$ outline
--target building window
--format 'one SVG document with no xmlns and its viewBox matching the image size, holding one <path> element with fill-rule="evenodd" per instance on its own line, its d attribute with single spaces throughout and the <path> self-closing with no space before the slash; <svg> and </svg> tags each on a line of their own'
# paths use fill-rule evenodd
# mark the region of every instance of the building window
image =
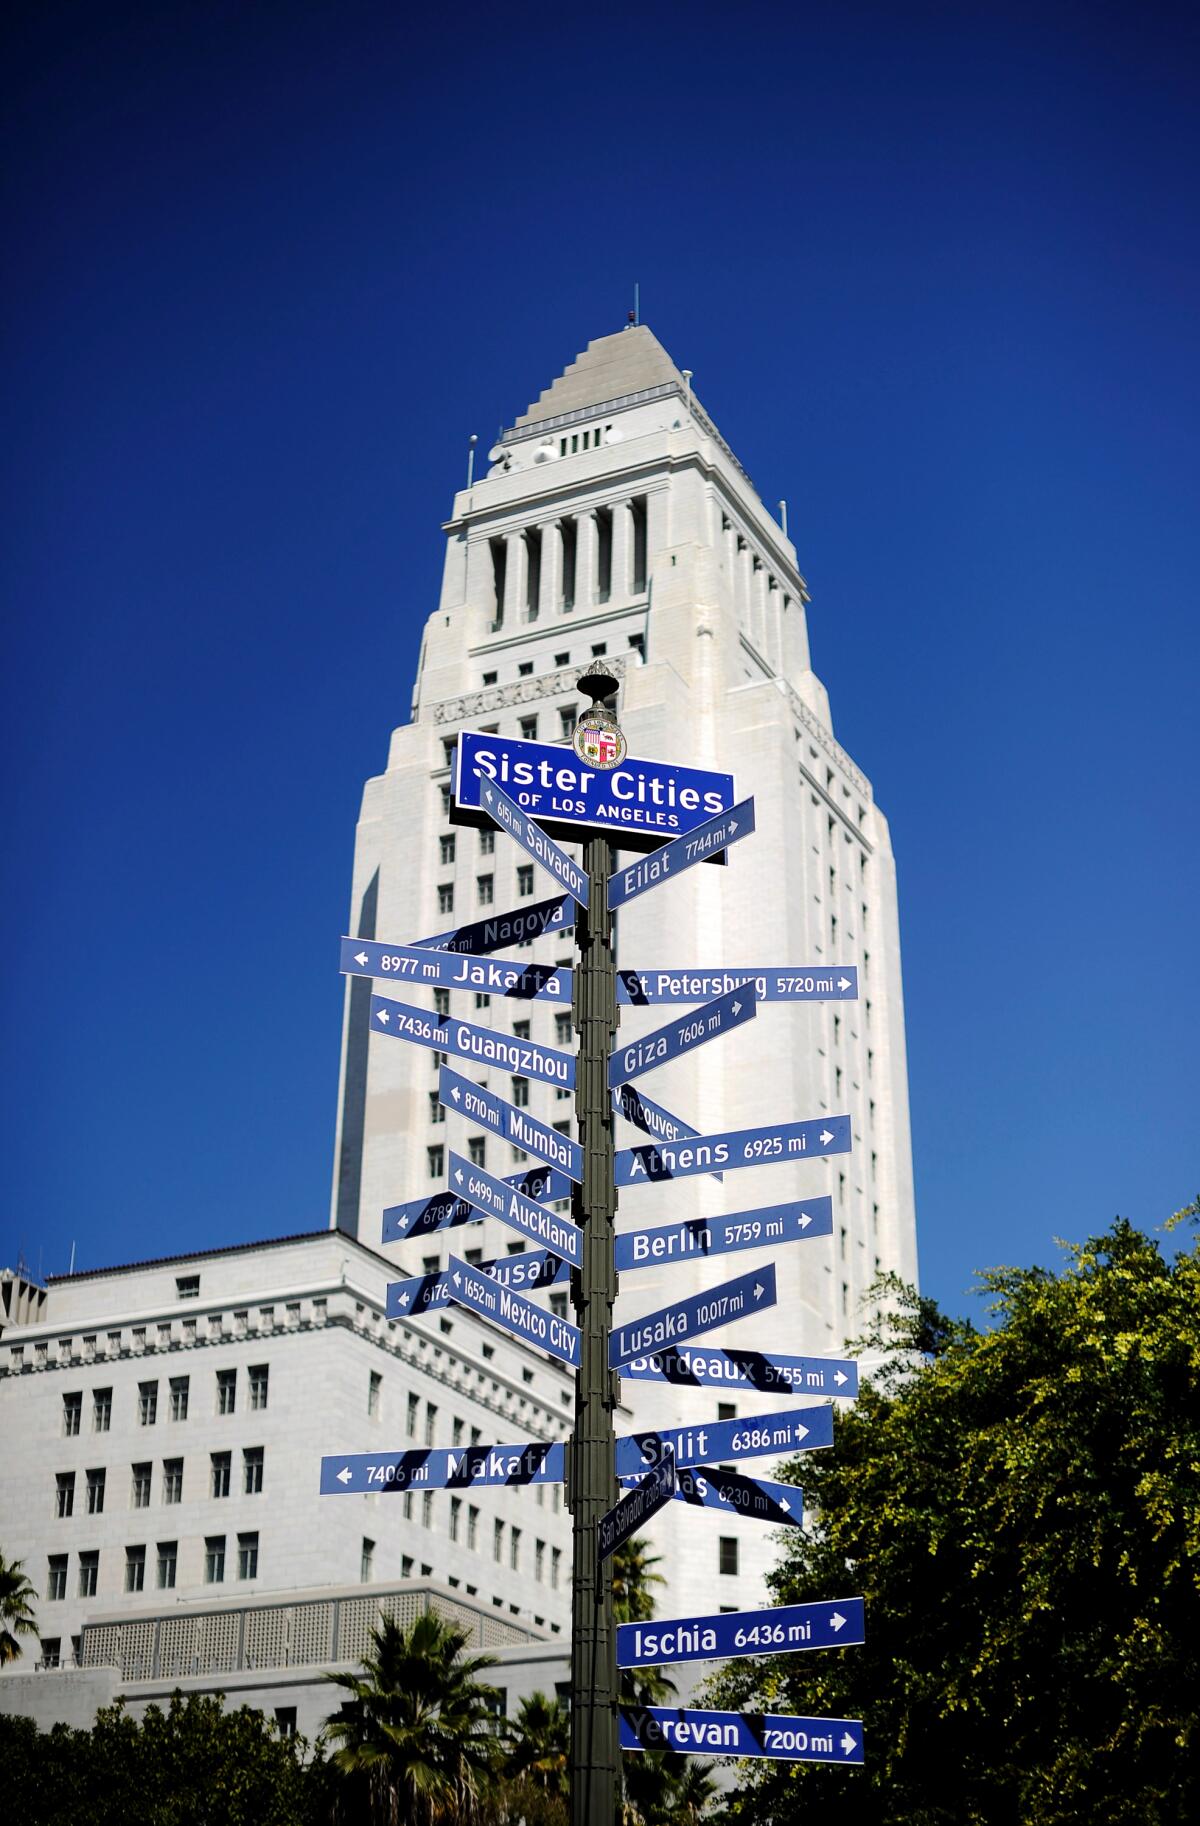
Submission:
<svg viewBox="0 0 1200 1826">
<path fill-rule="evenodd" d="M 232 1415 L 236 1410 L 236 1368 L 216 1371 L 217 1407 L 217 1415 Z"/>
<path fill-rule="evenodd" d="M 517 1107 L 523 1108 L 528 1106 L 529 1100 L 529 1079 L 522 1076 L 513 1076 L 511 1080 L 512 1102 Z"/>
<path fill-rule="evenodd" d="M 494 901 L 494 876 L 489 873 L 477 876 L 476 881 L 478 903 L 482 906 L 491 906 Z"/>
<path fill-rule="evenodd" d="M 176 1276 L 176 1284 L 177 1298 L 182 1299 L 198 1298 L 200 1291 L 200 1278 L 199 1274 Z"/>
<path fill-rule="evenodd" d="M 719 1574 L 724 1575 L 736 1575 L 738 1571 L 738 1541 L 736 1537 L 719 1537 Z"/>
<path fill-rule="evenodd" d="M 481 856 L 494 854 L 495 844 L 495 830 L 486 830 L 479 833 L 479 852 Z"/>
<path fill-rule="evenodd" d="M 68 1555 L 48 1556 L 47 1601 L 63 1601 L 66 1597 L 68 1566 Z"/>
<path fill-rule="evenodd" d="M 184 1376 L 170 1379 L 170 1411 L 172 1421 L 186 1421 L 188 1414 L 189 1386 L 189 1377 Z"/>
<path fill-rule="evenodd" d="M 451 802 L 451 794 L 449 785 L 444 784 L 440 788 L 441 813 L 444 818 L 449 814 Z"/>
<path fill-rule="evenodd" d="M 429 1119 L 432 1125 L 444 1122 L 444 1107 L 441 1103 L 439 1093 L 435 1091 L 429 1093 Z"/>
<path fill-rule="evenodd" d="M 140 1426 L 155 1425 L 157 1413 L 157 1380 L 139 1383 L 139 1396 L 138 1417 Z"/>
<path fill-rule="evenodd" d="M 439 837 L 440 864 L 445 865 L 452 865 L 455 860 L 456 839 L 454 834 L 444 834 Z"/>
<path fill-rule="evenodd" d="M 111 1425 L 112 1387 L 93 1390 L 93 1432 L 104 1433 L 109 1431 Z"/>
<path fill-rule="evenodd" d="M 531 740 L 536 740 L 537 734 L 537 715 L 523 717 L 519 719 L 520 734 L 522 739 Z"/>
<path fill-rule="evenodd" d="M 577 718 L 577 706 L 573 705 L 559 708 L 560 734 L 563 739 L 568 739 L 572 737 L 575 729 Z"/>
<path fill-rule="evenodd" d="M 373 1576 L 373 1559 L 375 1547 L 375 1542 L 367 1537 L 363 1537 L 362 1541 L 360 1561 L 360 1583 L 369 1583 Z"/>
<path fill-rule="evenodd" d="M 158 1542 L 156 1576 L 158 1589 L 173 1589 L 176 1584 L 178 1541 Z"/>
<path fill-rule="evenodd" d="M 75 1472 L 56 1474 L 56 1502 L 55 1513 L 57 1517 L 62 1519 L 69 1518 L 73 1513 Z"/>
<path fill-rule="evenodd" d="M 529 1019 L 515 1020 L 513 1026 L 513 1034 L 514 1038 L 525 1040 L 529 1039 L 531 1025 Z"/>
<path fill-rule="evenodd" d="M 78 1597 L 91 1597 L 96 1595 L 98 1583 L 98 1570 L 99 1554 L 98 1549 L 79 1553 Z"/>
<path fill-rule="evenodd" d="M 409 1392 L 407 1396 L 407 1436 L 415 1439 L 419 1409 L 419 1398 L 415 1393 Z"/>
<path fill-rule="evenodd" d="M 63 1435 L 69 1437 L 77 1436 L 80 1432 L 82 1405 L 82 1391 L 63 1394 Z"/>
<path fill-rule="evenodd" d="M 179 1504 L 182 1500 L 183 1476 L 183 1460 L 179 1458 L 163 1460 L 163 1487 L 162 1498 L 164 1505 Z"/>
<path fill-rule="evenodd" d="M 370 1371 L 369 1376 L 367 1409 L 368 1417 L 373 1418 L 379 1418 L 382 1384 L 382 1376 L 380 1372 Z"/>
<path fill-rule="evenodd" d="M 443 1176 L 444 1168 L 444 1153 L 442 1145 L 432 1145 L 427 1148 L 427 1156 L 429 1176 L 435 1179 L 439 1179 Z"/>
<path fill-rule="evenodd" d="M 497 1563 L 501 1562 L 503 1554 L 503 1537 L 504 1525 L 503 1520 L 495 1518 L 493 1528 L 493 1557 Z"/>
<path fill-rule="evenodd" d="M 537 1538 L 535 1542 L 535 1577 L 538 1582 L 544 1582 L 545 1572 L 545 1542 Z"/>
<path fill-rule="evenodd" d="M 245 1448 L 243 1452 L 243 1490 L 246 1495 L 262 1493 L 265 1449 L 261 1447 Z"/>
<path fill-rule="evenodd" d="M 41 1649 L 41 1664 L 43 1668 L 50 1669 L 58 1667 L 60 1663 L 61 1638 L 43 1638 L 40 1643 Z"/>
<path fill-rule="evenodd" d="M 231 1481 L 231 1452 L 212 1453 L 211 1458 L 211 1494 L 214 1499 L 226 1498 L 230 1495 Z"/>
<path fill-rule="evenodd" d="M 475 1008 L 482 1009 L 490 1007 L 491 1001 L 491 996 L 487 993 L 475 993 Z"/>
<path fill-rule="evenodd" d="M 469 1157 L 471 1164 L 481 1167 L 486 1167 L 486 1137 L 470 1137 L 468 1141 Z"/>
<path fill-rule="evenodd" d="M 468 1514 L 467 1547 L 473 1551 L 477 1551 L 478 1545 L 478 1525 L 480 1514 L 479 1508 L 469 1504 Z"/>
<path fill-rule="evenodd" d="M 568 1295 L 564 1292 L 551 1292 L 549 1303 L 551 1312 L 556 1317 L 566 1319 L 567 1313 Z"/>
<path fill-rule="evenodd" d="M 426 1402 L 424 1441 L 425 1445 L 430 1446 L 434 1445 L 436 1421 L 438 1410 L 435 1404 Z"/>
<path fill-rule="evenodd" d="M 424 1491 L 422 1498 L 422 1525 L 427 1529 L 433 1529 L 433 1491 Z"/>
<path fill-rule="evenodd" d="M 518 675 L 523 677 L 532 675 L 533 671 L 533 660 L 520 662 L 518 663 Z"/>
<path fill-rule="evenodd" d="M 450 1003 L 449 990 L 445 988 L 434 989 L 434 1013 L 440 1019 L 448 1018 L 450 1011 Z"/>
<path fill-rule="evenodd" d="M 248 1533 L 239 1533 L 238 1574 L 239 1580 L 252 1580 L 257 1577 L 258 1569 L 259 1535 L 257 1531 Z"/>
<path fill-rule="evenodd" d="M 87 1470 L 87 1514 L 96 1515 L 103 1513 L 106 1477 L 106 1473 L 103 1468 Z"/>
<path fill-rule="evenodd" d="M 414 1562 L 411 1555 L 402 1555 L 401 1562 L 401 1578 L 408 1579 L 412 1577 L 413 1573 Z"/>
<path fill-rule="evenodd" d="M 521 1529 L 513 1525 L 510 1530 L 510 1568 L 515 1571 L 519 1569 L 519 1555 L 521 1535 Z"/>
<path fill-rule="evenodd" d="M 454 889 L 453 884 L 440 884 L 437 889 L 438 907 L 439 913 L 444 914 L 453 912 L 454 906 Z"/>
<path fill-rule="evenodd" d="M 555 1017 L 555 1025 L 556 1041 L 561 1045 L 570 1044 L 572 1037 L 572 1015 L 568 1013 L 558 1013 Z"/>
<path fill-rule="evenodd" d="M 266 1409 L 268 1405 L 269 1377 L 269 1366 L 265 1365 L 250 1366 L 248 1371 L 250 1398 L 250 1407 L 252 1411 L 261 1411 Z"/>
<path fill-rule="evenodd" d="M 450 1497 L 449 1536 L 451 1542 L 459 1541 L 463 1504 L 462 1499 L 457 1497 Z"/>
<path fill-rule="evenodd" d="M 489 671 L 484 671 L 482 675 L 482 683 L 484 687 L 497 684 L 498 673 L 494 670 Z"/>
<path fill-rule="evenodd" d="M 124 1588 L 127 1593 L 140 1592 L 144 1589 L 145 1579 L 146 1550 L 144 1545 L 126 1547 L 125 1583 Z"/>
<path fill-rule="evenodd" d="M 551 1547 L 551 1573 L 550 1580 L 551 1588 L 555 1590 L 559 1589 L 561 1573 L 562 1551 L 557 1547 Z"/>
<path fill-rule="evenodd" d="M 531 896 L 533 892 L 533 864 L 519 865 L 516 872 L 518 896 L 523 897 Z"/>
<path fill-rule="evenodd" d="M 131 1506 L 136 1509 L 149 1507 L 151 1498 L 151 1479 L 152 1467 L 150 1462 L 140 1462 L 132 1465 Z"/>
<path fill-rule="evenodd" d="M 223 1583 L 225 1578 L 225 1558 L 226 1536 L 206 1536 L 205 1568 L 204 1579 L 206 1584 L 214 1584 Z"/>
</svg>

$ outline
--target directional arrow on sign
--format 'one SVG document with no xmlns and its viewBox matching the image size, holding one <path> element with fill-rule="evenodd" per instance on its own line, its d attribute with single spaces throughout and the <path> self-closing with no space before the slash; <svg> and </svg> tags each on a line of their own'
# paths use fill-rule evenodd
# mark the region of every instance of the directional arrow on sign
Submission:
<svg viewBox="0 0 1200 1826">
<path fill-rule="evenodd" d="M 612 910 L 687 869 L 718 854 L 727 847 L 754 832 L 754 800 L 750 798 L 709 820 L 650 855 L 611 877 L 608 889 L 608 907 Z"/>
<path fill-rule="evenodd" d="M 661 1619 L 617 1625 L 617 1660 L 620 1668 L 712 1659 L 728 1659 L 761 1654 L 782 1653 L 860 1645 L 865 1641 L 864 1599 L 858 1597 L 832 1602 L 828 1601 L 713 1614 L 679 1619 Z"/>
<path fill-rule="evenodd" d="M 527 1442 L 516 1445 L 410 1449 L 397 1452 L 322 1457 L 320 1491 L 322 1495 L 402 1492 L 414 1488 L 517 1487 L 533 1483 L 563 1483 L 565 1474 L 565 1456 L 563 1443 Z"/>
<path fill-rule="evenodd" d="M 371 1019 L 394 1037 L 484 1063 L 498 1065 L 511 1073 L 545 1080 L 567 1090 L 575 1084 L 575 1060 L 574 1055 L 479 1026 L 373 995 L 371 999 Z"/>
<path fill-rule="evenodd" d="M 615 1237 L 615 1264 L 618 1271 L 750 1249 L 766 1248 L 833 1233 L 832 1198 L 820 1197 L 704 1219 L 688 1219 L 672 1225 L 624 1233 Z"/>
<path fill-rule="evenodd" d="M 579 1143 L 531 1115 L 527 1110 L 509 1103 L 492 1092 L 443 1066 L 439 1076 L 439 1100 L 464 1114 L 472 1121 L 500 1135 L 512 1144 L 545 1160 L 577 1182 L 583 1179 L 583 1150 Z"/>
<path fill-rule="evenodd" d="M 801 1450 L 825 1449 L 833 1445 L 833 1419 L 831 1406 L 812 1406 L 724 1421 L 705 1421 L 617 1438 L 616 1469 L 618 1476 L 635 1476 L 653 1467 L 667 1450 L 673 1451 L 678 1468 L 763 1456 L 784 1457 Z"/>
<path fill-rule="evenodd" d="M 493 957 L 464 955 L 461 951 L 435 947 L 407 946 L 342 937 L 340 967 L 342 973 L 413 985 L 443 987 L 522 1000 L 540 999 L 560 1003 L 572 1002 L 572 970 Z"/>
<path fill-rule="evenodd" d="M 673 1344 L 768 1309 L 777 1302 L 774 1264 L 651 1313 L 634 1322 L 613 1326 L 609 1346 L 609 1366 L 616 1370 L 664 1344 Z"/>
<path fill-rule="evenodd" d="M 766 967 L 738 966 L 710 969 L 686 966 L 664 967 L 617 971 L 618 1003 L 638 1006 L 659 1003 L 694 1003 L 712 1000 L 744 982 L 753 987 L 760 1001 L 802 1002 L 856 999 L 859 991 L 857 967 L 801 966 Z"/>
<path fill-rule="evenodd" d="M 682 1386 L 715 1388 L 724 1391 L 741 1388 L 770 1394 L 855 1397 L 858 1392 L 857 1364 L 852 1360 L 777 1355 L 754 1351 L 671 1345 L 622 1366 L 621 1375 L 633 1379 L 663 1381 Z"/>
<path fill-rule="evenodd" d="M 718 1167 L 724 1170 L 782 1163 L 829 1153 L 849 1152 L 851 1147 L 851 1118 L 847 1115 L 702 1136 L 679 1143 L 650 1144 L 627 1150 L 618 1150 L 615 1157 L 615 1181 L 618 1186 L 660 1181 L 709 1172 Z"/>
<path fill-rule="evenodd" d="M 584 908 L 588 905 L 589 875 L 547 835 L 497 783 L 480 775 L 479 802 L 500 828 L 504 830 Z"/>
<path fill-rule="evenodd" d="M 677 1475 L 676 1499 L 686 1503 L 718 1509 L 736 1514 L 745 1519 L 776 1525 L 801 1526 L 803 1521 L 803 1494 L 797 1487 L 770 1480 L 752 1478 L 708 1465 L 679 1468 Z"/>
<path fill-rule="evenodd" d="M 656 1031 L 618 1047 L 610 1056 L 608 1074 L 609 1088 L 613 1089 L 692 1050 L 755 1017 L 757 999 L 751 986 L 737 989 L 697 1010 L 671 1021 Z"/>
</svg>

